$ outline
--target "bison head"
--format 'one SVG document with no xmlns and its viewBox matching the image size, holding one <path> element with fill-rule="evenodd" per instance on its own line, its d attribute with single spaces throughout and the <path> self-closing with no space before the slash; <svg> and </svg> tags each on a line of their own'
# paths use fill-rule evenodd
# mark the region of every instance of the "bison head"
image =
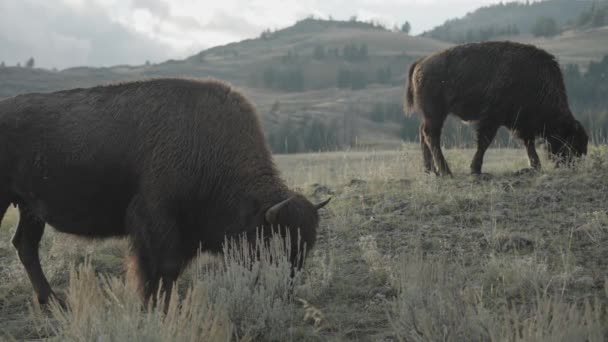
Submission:
<svg viewBox="0 0 608 342">
<path fill-rule="evenodd" d="M 575 120 L 569 122 L 561 123 L 556 130 L 547 136 L 548 149 L 550 154 L 550 159 L 554 160 L 559 167 L 561 164 L 569 165 L 573 162 L 573 158 L 578 158 L 587 153 L 587 147 L 589 138 L 584 128 L 580 122 Z"/>
<path fill-rule="evenodd" d="M 283 238 L 289 234 L 291 244 L 290 249 L 291 253 L 290 258 L 292 265 L 298 269 L 302 267 L 304 259 L 304 252 L 310 250 L 314 245 L 316 238 L 316 231 L 319 221 L 319 216 L 318 211 L 328 203 L 330 199 L 318 204 L 313 204 L 303 196 L 299 194 L 293 194 L 292 196 L 264 210 L 264 227 L 272 227 L 271 231 L 265 230 L 265 234 L 279 233 Z"/>
</svg>

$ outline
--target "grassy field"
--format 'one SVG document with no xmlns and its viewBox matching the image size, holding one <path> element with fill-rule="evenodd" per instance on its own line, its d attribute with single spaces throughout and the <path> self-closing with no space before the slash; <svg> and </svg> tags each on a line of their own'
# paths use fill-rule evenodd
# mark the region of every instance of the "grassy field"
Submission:
<svg viewBox="0 0 608 342">
<path fill-rule="evenodd" d="M 529 44 L 533 44 L 547 50 L 556 56 L 561 64 L 577 64 L 584 70 L 588 68 L 589 61 L 600 61 L 608 52 L 605 47 L 608 40 L 608 26 L 599 28 L 583 30 L 569 31 L 564 32 L 558 36 L 551 38 L 536 38 L 529 35 L 524 35 L 514 38 L 514 40 Z"/>
<path fill-rule="evenodd" d="M 134 294 L 123 284 L 123 257 L 126 241 L 89 242 L 47 230 L 42 243 L 42 264 L 55 290 L 66 298 L 70 309 L 40 308 L 34 302 L 32 288 L 9 241 L 18 218 L 14 208 L 5 216 L 0 231 L 0 338 L 9 340 L 108 341 L 267 341 L 605 341 L 608 337 L 608 147 L 593 147 L 584 162 L 575 169 L 555 169 L 544 159 L 544 171 L 538 174 L 516 174 L 528 164 L 523 150 L 490 149 L 483 169 L 493 176 L 480 179 L 467 175 L 472 150 L 448 150 L 446 156 L 456 176 L 451 179 L 425 175 L 422 171 L 418 147 L 406 144 L 400 150 L 377 152 L 347 152 L 276 156 L 276 161 L 288 183 L 316 201 L 332 195 L 333 199 L 323 212 L 317 245 L 309 254 L 305 270 L 295 278 L 295 290 L 291 292 L 284 259 L 267 258 L 280 252 L 280 246 L 264 251 L 265 261 L 249 261 L 233 247 L 225 258 L 201 255 L 180 279 L 180 298 L 174 298 L 167 317 L 154 310 L 142 311 Z"/>
</svg>

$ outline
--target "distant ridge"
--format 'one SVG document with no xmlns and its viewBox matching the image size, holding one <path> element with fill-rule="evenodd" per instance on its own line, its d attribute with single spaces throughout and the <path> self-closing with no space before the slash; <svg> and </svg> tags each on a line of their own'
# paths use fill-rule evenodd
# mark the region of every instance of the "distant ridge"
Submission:
<svg viewBox="0 0 608 342">
<path fill-rule="evenodd" d="M 451 19 L 421 35 L 425 37 L 456 43 L 460 43 L 475 40 L 485 40 L 497 37 L 531 33 L 539 18 L 552 18 L 560 29 L 567 29 L 575 26 L 580 15 L 585 11 L 590 9 L 596 0 L 548 0 L 532 2 L 514 1 L 481 7 L 461 18 Z"/>
</svg>

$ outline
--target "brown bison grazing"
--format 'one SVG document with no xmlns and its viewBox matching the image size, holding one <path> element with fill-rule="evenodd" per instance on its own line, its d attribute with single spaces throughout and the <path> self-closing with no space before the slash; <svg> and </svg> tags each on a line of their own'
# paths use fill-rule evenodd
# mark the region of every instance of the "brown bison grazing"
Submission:
<svg viewBox="0 0 608 342">
<path fill-rule="evenodd" d="M 552 55 L 533 46 L 509 42 L 487 42 L 457 46 L 421 59 L 412 65 L 409 71 L 409 83 L 406 94 L 406 112 L 420 111 L 423 117 L 420 134 L 425 169 L 443 175 L 452 175 L 441 150 L 440 143 L 441 129 L 449 112 L 465 121 L 473 123 L 476 130 L 477 150 L 471 164 L 471 173 L 480 175 L 484 154 L 501 126 L 505 126 L 523 141 L 527 151 L 531 168 L 540 169 L 540 162 L 534 146 L 535 138 L 540 137 L 546 140 L 550 154 L 558 163 L 571 161 L 572 157 L 586 154 L 588 137 L 583 127 L 573 116 L 570 110 L 561 71 L 558 64 Z"/>
<path fill-rule="evenodd" d="M 237 91 L 220 82 L 173 79 L 154 80 L 64 91 L 48 94 L 28 94 L 0 101 L 0 209 L 3 215 L 11 203 L 19 207 L 20 220 L 12 241 L 25 268 L 40 302 L 45 304 L 53 293 L 40 265 L 38 249 L 46 222 L 61 232 L 96 238 L 129 236 L 140 291 L 146 301 L 157 291 L 162 280 L 162 291 L 170 292 L 174 281 L 198 250 L 220 252 L 225 238 L 245 234 L 253 239 L 259 227 L 275 227 L 281 235 L 290 234 L 292 243 L 290 259 L 294 266 L 301 267 L 304 258 L 296 251 L 314 246 L 319 218 L 317 211 L 329 201 L 315 205 L 302 196 L 288 189 L 275 168 L 252 104 Z"/>
</svg>

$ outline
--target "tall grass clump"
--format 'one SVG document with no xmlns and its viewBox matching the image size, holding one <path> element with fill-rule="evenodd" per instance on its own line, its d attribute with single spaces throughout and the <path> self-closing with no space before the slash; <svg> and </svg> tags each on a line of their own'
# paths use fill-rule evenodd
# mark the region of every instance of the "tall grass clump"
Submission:
<svg viewBox="0 0 608 342">
<path fill-rule="evenodd" d="M 185 277 L 190 284 L 183 284 L 181 294 L 173 292 L 167 313 L 163 313 L 162 306 L 144 308 L 138 295 L 123 279 L 96 274 L 90 262 L 71 268 L 65 308 L 53 302 L 48 313 L 34 304 L 32 312 L 42 334 L 60 341 L 264 341 L 283 341 L 289 339 L 290 328 L 296 319 L 301 320 L 301 313 L 296 314 L 296 306 L 293 299 L 293 288 L 301 280 L 300 271 L 290 277 L 291 267 L 288 257 L 290 243 L 278 237 L 264 240 L 258 235 L 255 247 L 250 248 L 245 238 L 226 241 L 221 261 L 211 264 L 204 262 L 204 257 L 200 256 L 194 260 Z"/>
<path fill-rule="evenodd" d="M 605 341 L 608 336 L 608 318 L 605 306 L 600 299 L 590 300 L 586 299 L 580 303 L 570 303 L 556 293 L 543 293 L 541 289 L 534 291 L 526 298 L 511 299 L 504 295 L 506 290 L 486 289 L 471 275 L 480 276 L 474 272 L 470 272 L 462 265 L 447 262 L 441 257 L 422 257 L 417 254 L 402 258 L 395 268 L 393 278 L 399 295 L 389 303 L 389 322 L 398 341 Z M 512 285 L 502 284 L 508 287 Z"/>
<path fill-rule="evenodd" d="M 608 336 L 606 312 L 605 305 L 598 300 L 591 301 L 586 300 L 580 305 L 569 303 L 558 297 L 539 297 L 534 302 L 531 310 L 525 309 L 521 306 L 517 307 L 505 308 L 499 312 L 499 316 L 493 319 L 490 331 L 492 341 L 541 342 L 560 342 L 579 341 L 598 342 L 605 341 Z"/>
<path fill-rule="evenodd" d="M 292 269 L 288 256 L 290 251 L 289 235 L 285 240 L 277 236 L 270 239 L 265 240 L 258 235 L 255 246 L 252 250 L 244 237 L 237 240 L 226 241 L 223 254 L 223 268 L 211 267 L 207 264 L 196 267 L 196 283 L 204 284 L 216 302 L 223 303 L 227 306 L 229 316 L 234 325 L 235 336 L 240 339 L 253 340 L 281 341 L 289 339 L 290 328 L 296 320 L 301 319 L 300 313 L 296 314 L 293 289 L 301 282 L 301 273 L 294 270 L 294 277 L 290 276 Z"/>
<path fill-rule="evenodd" d="M 192 286 L 182 300 L 178 300 L 177 296 L 172 297 L 167 315 L 157 308 L 146 310 L 142 307 L 141 300 L 135 291 L 129 287 L 120 278 L 97 275 L 89 261 L 85 263 L 71 269 L 65 309 L 53 301 L 50 305 L 50 311 L 48 315 L 35 304 L 33 312 L 42 334 L 58 341 L 212 341 L 229 341 L 233 330 L 225 304 L 216 302 L 202 286 Z"/>
<path fill-rule="evenodd" d="M 440 259 L 433 260 L 424 258 L 418 255 L 401 258 L 395 269 L 394 279 L 398 294 L 391 304 L 389 315 L 390 323 L 399 341 L 479 341 L 488 340 L 488 333 L 484 326 L 482 318 L 485 314 L 483 306 L 477 304 L 475 299 L 464 294 L 463 290 L 467 283 L 464 272 L 454 265 L 448 265 Z"/>
</svg>

